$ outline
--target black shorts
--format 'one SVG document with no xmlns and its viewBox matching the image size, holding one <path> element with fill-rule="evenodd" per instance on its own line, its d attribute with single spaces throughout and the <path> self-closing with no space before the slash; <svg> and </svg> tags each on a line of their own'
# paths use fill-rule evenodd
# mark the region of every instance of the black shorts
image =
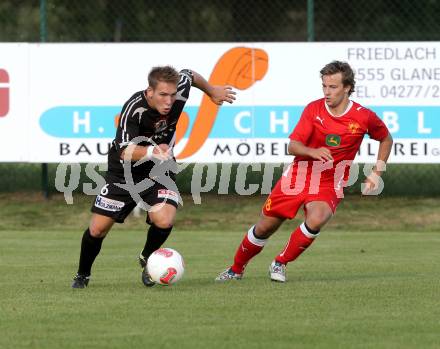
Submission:
<svg viewBox="0 0 440 349">
<path fill-rule="evenodd" d="M 137 195 L 132 195 L 128 189 L 118 186 L 119 183 L 121 186 L 127 185 L 123 176 L 118 176 L 107 172 L 105 178 L 106 184 L 102 187 L 101 192 L 95 199 L 91 209 L 91 212 L 113 218 L 118 223 L 123 223 L 125 219 L 137 205 L 140 199 L 150 207 L 162 203 L 168 203 L 177 208 L 179 203 L 180 197 L 178 192 L 168 189 L 163 185 L 157 182 L 150 182 L 150 186 Z M 174 178 L 172 176 L 170 179 L 174 182 Z M 135 182 L 137 184 L 140 180 Z"/>
</svg>

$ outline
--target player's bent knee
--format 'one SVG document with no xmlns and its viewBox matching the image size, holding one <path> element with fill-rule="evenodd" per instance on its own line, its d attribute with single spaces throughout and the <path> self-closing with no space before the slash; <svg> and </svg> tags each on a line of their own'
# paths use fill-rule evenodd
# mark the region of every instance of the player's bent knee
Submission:
<svg viewBox="0 0 440 349">
<path fill-rule="evenodd" d="M 176 208 L 169 204 L 165 204 L 159 211 L 153 212 L 149 212 L 148 217 L 147 223 L 152 224 L 162 229 L 169 229 L 173 227 L 176 213 Z"/>
<path fill-rule="evenodd" d="M 174 223 L 174 219 L 171 219 L 167 217 L 154 217 L 156 218 L 152 220 L 152 223 L 157 227 L 161 229 L 170 229 L 173 227 Z"/>
<path fill-rule="evenodd" d="M 256 226 L 255 231 L 255 235 L 257 238 L 261 238 L 263 239 L 269 237 L 275 230 L 268 226 L 265 226 L 261 224 L 260 224 Z"/>
<path fill-rule="evenodd" d="M 95 226 L 91 224 L 89 227 L 89 231 L 91 236 L 97 238 L 103 238 L 107 235 L 108 231 L 108 229 L 103 229 L 97 226 Z"/>
<path fill-rule="evenodd" d="M 94 223 L 93 219 L 89 226 L 89 231 L 91 236 L 97 238 L 104 238 L 107 234 L 111 228 L 112 225 L 106 224 L 102 224 L 95 222 Z"/>
<path fill-rule="evenodd" d="M 307 219 L 306 222 L 307 226 L 311 229 L 316 231 L 321 229 L 323 225 L 320 221 L 312 219 Z"/>
<path fill-rule="evenodd" d="M 331 217 L 332 216 L 324 212 L 318 212 L 320 213 L 316 213 L 309 215 L 306 219 L 306 223 L 308 227 L 313 230 L 318 230 L 322 228 L 328 221 Z"/>
<path fill-rule="evenodd" d="M 269 222 L 262 220 L 261 220 L 256 224 L 254 233 L 256 237 L 259 238 L 264 239 L 269 237 L 278 229 L 280 224 L 277 222 L 275 225 L 274 222 Z"/>
<path fill-rule="evenodd" d="M 93 214 L 91 220 L 89 224 L 89 231 L 91 236 L 93 237 L 100 238 L 104 238 L 113 226 L 114 222 L 113 218 L 112 218 L 98 214 Z"/>
</svg>

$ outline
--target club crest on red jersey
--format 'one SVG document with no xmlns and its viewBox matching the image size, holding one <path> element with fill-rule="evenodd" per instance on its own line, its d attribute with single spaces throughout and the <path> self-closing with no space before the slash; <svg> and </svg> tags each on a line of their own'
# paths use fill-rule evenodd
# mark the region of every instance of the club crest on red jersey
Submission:
<svg viewBox="0 0 440 349">
<path fill-rule="evenodd" d="M 329 146 L 334 147 L 339 146 L 341 142 L 341 137 L 338 135 L 334 134 L 330 134 L 326 136 L 326 145 Z"/>
<path fill-rule="evenodd" d="M 361 127 L 358 123 L 354 122 L 350 122 L 348 126 L 349 131 L 353 134 L 357 133 L 358 131 Z"/>
</svg>

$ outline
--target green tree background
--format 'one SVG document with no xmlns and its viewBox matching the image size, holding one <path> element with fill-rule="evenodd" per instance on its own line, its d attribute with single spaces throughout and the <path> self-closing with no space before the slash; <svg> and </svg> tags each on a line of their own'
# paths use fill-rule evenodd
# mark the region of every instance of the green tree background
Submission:
<svg viewBox="0 0 440 349">
<path fill-rule="evenodd" d="M 307 41 L 307 27 L 308 1 L 282 0 L 267 1 L 263 0 L 169 0 L 165 1 L 149 0 L 79 0 L 73 1 L 45 0 L 47 41 L 54 42 L 219 42 L 256 41 Z M 314 0 L 314 41 L 389 41 L 440 40 L 440 0 L 422 0 L 417 2 L 406 0 L 372 0 L 355 2 L 347 0 L 330 1 Z M 0 42 L 40 42 L 40 1 L 22 1 L 2 0 L 0 4 Z"/>
</svg>

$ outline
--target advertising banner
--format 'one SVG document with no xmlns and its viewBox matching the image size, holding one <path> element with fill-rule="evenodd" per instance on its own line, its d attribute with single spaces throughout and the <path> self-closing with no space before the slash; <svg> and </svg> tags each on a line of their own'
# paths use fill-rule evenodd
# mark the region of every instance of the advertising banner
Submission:
<svg viewBox="0 0 440 349">
<path fill-rule="evenodd" d="M 323 96 L 319 72 L 324 65 L 334 60 L 347 61 L 356 71 L 356 87 L 351 99 L 375 111 L 388 127 L 395 141 L 390 159 L 393 163 L 440 163 L 440 44 L 435 42 L 376 43 L 295 43 L 159 44 L 0 44 L 0 161 L 61 162 L 106 162 L 106 155 L 116 131 L 116 125 L 122 105 L 135 92 L 146 89 L 148 73 L 152 66 L 170 64 L 179 70 L 187 68 L 197 71 L 212 84 L 229 84 L 237 91 L 237 101 L 232 105 L 216 106 L 196 88 L 192 89 L 177 129 L 177 142 L 175 154 L 179 162 L 216 162 L 231 163 L 290 162 L 293 158 L 287 154 L 288 138 L 307 104 Z M 378 144 L 366 137 L 356 158 L 357 162 L 375 162 Z"/>
<path fill-rule="evenodd" d="M 21 162 L 28 161 L 28 150 L 30 145 L 28 141 L 28 134 L 32 131 L 27 123 L 29 119 L 29 70 L 28 72 L 29 55 L 28 44 L 0 44 L 0 162 Z"/>
</svg>

